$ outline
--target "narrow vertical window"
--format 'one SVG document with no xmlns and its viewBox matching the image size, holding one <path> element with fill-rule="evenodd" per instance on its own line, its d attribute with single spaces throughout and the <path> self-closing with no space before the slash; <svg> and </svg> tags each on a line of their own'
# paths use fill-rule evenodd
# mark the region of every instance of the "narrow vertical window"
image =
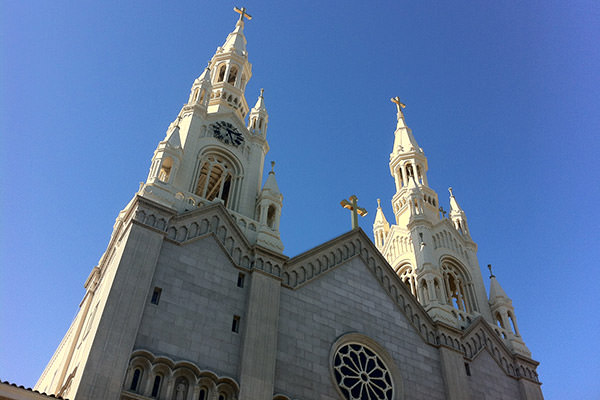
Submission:
<svg viewBox="0 0 600 400">
<path fill-rule="evenodd" d="M 238 274 L 237 285 L 238 287 L 242 288 L 244 287 L 245 275 L 246 274 L 240 273 Z"/>
<path fill-rule="evenodd" d="M 130 387 L 130 390 L 136 392 L 138 389 L 141 376 L 141 369 L 137 368 L 136 368 L 134 372 Z"/>
<path fill-rule="evenodd" d="M 228 83 L 234 85 L 236 85 L 235 84 L 237 77 L 238 70 L 236 66 L 232 66 L 230 69 L 229 75 L 228 78 Z"/>
<path fill-rule="evenodd" d="M 206 390 L 203 388 L 201 388 L 199 394 L 198 400 L 206 400 Z"/>
<path fill-rule="evenodd" d="M 160 390 L 161 378 L 159 375 L 157 375 L 154 380 L 152 391 L 151 393 L 151 397 L 156 398 L 158 395 Z"/>
<path fill-rule="evenodd" d="M 224 81 L 226 69 L 226 65 L 224 63 L 220 68 L 219 70 L 217 82 L 221 82 Z"/>
<path fill-rule="evenodd" d="M 232 323 L 232 332 L 239 333 L 240 317 L 241 316 L 234 315 Z"/>
<path fill-rule="evenodd" d="M 157 287 L 155 287 L 152 295 L 151 302 L 153 304 L 158 305 L 159 303 L 160 298 L 162 290 L 161 288 Z"/>
<path fill-rule="evenodd" d="M 469 363 L 465 363 L 464 366 L 465 364 L 465 369 L 467 376 L 471 376 L 471 372 Z"/>
</svg>

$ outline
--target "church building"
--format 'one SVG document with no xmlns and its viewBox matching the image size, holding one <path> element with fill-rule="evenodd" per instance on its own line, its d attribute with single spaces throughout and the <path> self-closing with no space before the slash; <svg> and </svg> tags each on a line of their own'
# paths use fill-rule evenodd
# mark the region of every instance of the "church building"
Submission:
<svg viewBox="0 0 600 400">
<path fill-rule="evenodd" d="M 543 399 L 534 361 L 520 334 L 514 306 L 490 269 L 490 291 L 487 295 L 466 215 L 450 187 L 449 194 L 451 208 L 447 214 L 439 205 L 438 194 L 428 186 L 426 157 L 406 123 L 400 98 L 393 98 L 397 119 L 389 163 L 396 190 L 391 202 L 394 215 L 385 216 L 379 205 L 373 224 L 374 243 L 359 227 L 292 258 L 285 255 L 279 229 L 284 197 L 278 186 L 274 162 L 267 166 L 269 175 L 263 185 L 269 116 L 263 92 L 256 93 L 254 107 L 247 103 L 245 88 L 252 75 L 244 29 L 250 17 L 243 7 L 235 27 L 192 85 L 188 99 L 152 155 L 148 177 L 117 218 L 106 251 L 85 282 L 86 291 L 78 313 L 33 390 L 16 389 L 0 383 L 0 398 L 45 398 L 49 395 L 74 400 L 385 400 L 440 399 L 458 400 Z M 345 202 L 345 206 L 358 213 L 356 202 Z"/>
</svg>

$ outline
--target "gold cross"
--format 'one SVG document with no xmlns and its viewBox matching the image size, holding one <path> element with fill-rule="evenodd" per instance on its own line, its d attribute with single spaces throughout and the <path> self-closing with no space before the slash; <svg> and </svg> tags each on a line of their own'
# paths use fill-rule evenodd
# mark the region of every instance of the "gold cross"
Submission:
<svg viewBox="0 0 600 400">
<path fill-rule="evenodd" d="M 341 201 L 340 205 L 344 208 L 351 210 L 352 225 L 352 229 L 358 228 L 358 220 L 357 215 L 363 216 L 363 217 L 367 215 L 367 210 L 357 206 L 357 196 L 353 195 L 349 197 L 349 201 L 345 199 Z"/>
<path fill-rule="evenodd" d="M 240 18 L 239 20 L 243 22 L 245 16 L 248 20 L 252 20 L 252 16 L 247 13 L 245 7 L 243 7 L 240 9 L 236 7 L 234 7 L 234 11 L 240 14 Z"/>
<path fill-rule="evenodd" d="M 397 111 L 400 112 L 407 106 L 399 100 L 401 99 L 397 96 L 390 99 L 390 100 L 397 105 Z"/>
</svg>

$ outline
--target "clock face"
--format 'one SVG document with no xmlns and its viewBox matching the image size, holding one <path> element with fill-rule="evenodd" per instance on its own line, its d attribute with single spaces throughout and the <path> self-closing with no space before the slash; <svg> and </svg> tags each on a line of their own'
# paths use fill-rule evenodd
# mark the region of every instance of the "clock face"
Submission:
<svg viewBox="0 0 600 400">
<path fill-rule="evenodd" d="M 226 121 L 219 121 L 209 125 L 213 131 L 213 136 L 224 143 L 229 144 L 234 146 L 238 146 L 244 142 L 244 138 L 242 134 L 230 123 Z"/>
</svg>

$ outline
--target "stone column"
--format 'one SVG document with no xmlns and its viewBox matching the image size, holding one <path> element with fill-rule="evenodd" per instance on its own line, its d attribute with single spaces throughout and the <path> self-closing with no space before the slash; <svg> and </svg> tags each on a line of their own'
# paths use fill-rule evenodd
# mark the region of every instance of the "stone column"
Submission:
<svg viewBox="0 0 600 400">
<path fill-rule="evenodd" d="M 242 322 L 244 335 L 241 362 L 239 375 L 240 379 L 240 400 L 248 400 L 269 399 L 273 398 L 278 332 L 278 325 L 281 282 L 277 279 L 260 271 L 254 270 L 251 277 L 248 299 L 248 306 L 245 318 Z"/>
</svg>

